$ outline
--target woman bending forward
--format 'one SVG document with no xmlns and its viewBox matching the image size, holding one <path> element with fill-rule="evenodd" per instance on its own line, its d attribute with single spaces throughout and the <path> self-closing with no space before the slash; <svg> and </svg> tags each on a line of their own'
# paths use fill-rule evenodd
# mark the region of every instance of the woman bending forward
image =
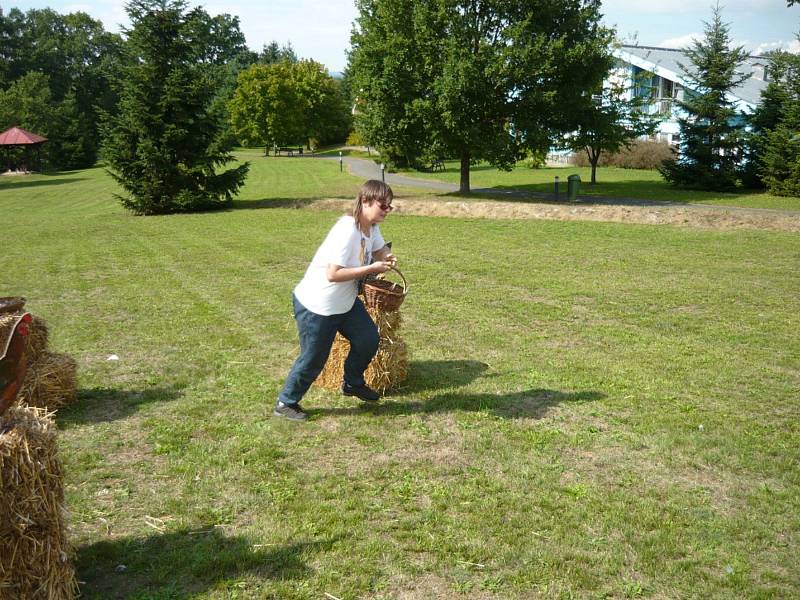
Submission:
<svg viewBox="0 0 800 600">
<path fill-rule="evenodd" d="M 361 188 L 355 202 L 352 215 L 344 216 L 333 226 L 315 254 L 302 279 L 293 292 L 293 304 L 300 342 L 300 354 L 290 371 L 273 412 L 274 416 L 303 421 L 308 417 L 300 405 L 303 396 L 324 368 L 337 332 L 350 341 L 350 351 L 344 364 L 343 394 L 357 397 L 366 402 L 378 402 L 379 394 L 365 385 L 364 372 L 377 352 L 379 340 L 377 328 L 358 297 L 358 281 L 366 276 L 384 273 L 396 263 L 396 259 L 382 237 L 378 224 L 382 223 L 392 209 L 393 191 L 382 181 L 368 180 Z"/>
</svg>

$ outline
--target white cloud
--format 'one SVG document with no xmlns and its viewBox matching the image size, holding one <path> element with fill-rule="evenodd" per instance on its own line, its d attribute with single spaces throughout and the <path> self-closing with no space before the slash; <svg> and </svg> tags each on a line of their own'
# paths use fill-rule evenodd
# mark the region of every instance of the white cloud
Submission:
<svg viewBox="0 0 800 600">
<path fill-rule="evenodd" d="M 772 50 L 785 50 L 794 54 L 800 54 L 800 41 L 796 39 L 786 42 L 781 40 L 781 41 L 760 44 L 752 50 L 752 54 L 757 55 L 761 55 Z"/>
<path fill-rule="evenodd" d="M 699 33 L 691 33 L 679 37 L 671 38 L 661 41 L 658 45 L 659 47 L 681 49 L 688 47 L 695 41 L 703 39 L 703 34 Z"/>
</svg>

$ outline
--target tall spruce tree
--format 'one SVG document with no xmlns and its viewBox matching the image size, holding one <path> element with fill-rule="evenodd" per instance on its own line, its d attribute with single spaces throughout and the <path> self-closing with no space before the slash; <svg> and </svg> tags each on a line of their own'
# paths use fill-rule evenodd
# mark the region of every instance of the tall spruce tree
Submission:
<svg viewBox="0 0 800 600">
<path fill-rule="evenodd" d="M 764 160 L 767 149 L 770 132 L 774 131 L 780 122 L 785 110 L 792 98 L 788 83 L 791 65 L 798 60 L 796 56 L 784 51 L 774 51 L 767 54 L 769 61 L 765 68 L 765 80 L 769 83 L 761 92 L 759 104 L 748 119 L 750 127 L 746 140 L 745 164 L 742 173 L 742 182 L 745 187 L 754 188 L 763 188 L 767 185 L 764 180 L 765 172 Z"/>
<path fill-rule="evenodd" d="M 352 39 L 350 59 L 357 128 L 366 142 L 379 148 L 389 162 L 399 166 L 417 166 L 433 154 L 460 160 L 460 192 L 470 191 L 470 165 L 481 159 L 501 168 L 511 168 L 522 150 L 546 151 L 555 133 L 575 130 L 579 97 L 597 88 L 609 66 L 606 49 L 612 33 L 599 25 L 600 0 L 357 0 L 359 15 Z"/>
<path fill-rule="evenodd" d="M 772 55 L 768 69 L 770 83 L 762 93 L 762 100 L 751 120 L 755 131 L 752 146 L 759 175 L 771 194 L 786 196 L 800 196 L 800 56 L 784 52 L 777 52 Z"/>
<path fill-rule="evenodd" d="M 188 11 L 184 0 L 133 0 L 125 6 L 133 26 L 126 31 L 125 58 L 122 79 L 118 82 L 120 98 L 117 115 L 105 115 L 103 153 L 112 175 L 128 194 L 119 197 L 123 205 L 137 214 L 161 214 L 212 209 L 228 205 L 244 181 L 249 167 L 247 163 L 220 172 L 220 168 L 233 159 L 219 104 L 215 102 L 214 82 L 199 57 L 209 55 L 195 29 L 203 20 Z"/>
<path fill-rule="evenodd" d="M 706 22 L 704 40 L 697 41 L 686 51 L 692 66 L 681 65 L 686 79 L 690 82 L 691 90 L 687 90 L 686 99 L 677 104 L 687 115 L 678 119 L 680 128 L 680 154 L 677 160 L 667 161 L 659 171 L 670 183 L 697 189 L 728 190 L 736 186 L 743 150 L 745 121 L 738 113 L 730 93 L 750 76 L 736 71 L 748 56 L 742 47 L 731 47 L 728 23 L 722 22 L 720 6 L 715 6 L 710 24 Z"/>
</svg>

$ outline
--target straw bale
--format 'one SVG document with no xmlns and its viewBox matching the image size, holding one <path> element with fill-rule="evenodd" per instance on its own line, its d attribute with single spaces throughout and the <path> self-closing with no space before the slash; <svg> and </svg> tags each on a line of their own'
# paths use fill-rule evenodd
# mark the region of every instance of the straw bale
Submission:
<svg viewBox="0 0 800 600">
<path fill-rule="evenodd" d="M 74 551 L 67 538 L 62 465 L 57 452 L 57 431 L 51 414 L 42 409 L 17 405 L 10 408 L 0 420 L 0 528 L 0 600 L 24 599 L 71 600 L 79 593 L 73 565 Z"/>
<path fill-rule="evenodd" d="M 364 376 L 366 384 L 371 388 L 381 393 L 393 388 L 406 379 L 408 370 L 408 354 L 407 345 L 400 335 L 402 317 L 399 311 L 387 312 L 371 308 L 366 308 L 378 328 L 380 343 L 378 352 L 366 370 Z M 350 349 L 350 344 L 345 338 L 337 334 L 328 360 L 323 370 L 315 382 L 316 386 L 337 391 L 342 385 L 345 361 Z"/>
<path fill-rule="evenodd" d="M 29 364 L 28 370 L 19 392 L 19 396 L 27 405 L 53 410 L 75 401 L 76 397 L 76 363 L 70 356 L 46 352 L 37 361 Z"/>
<path fill-rule="evenodd" d="M 32 315 L 32 320 L 29 326 L 29 333 L 27 353 L 27 358 L 30 365 L 36 362 L 46 353 L 48 347 L 49 333 L 47 325 L 45 321 L 39 317 Z"/>
</svg>

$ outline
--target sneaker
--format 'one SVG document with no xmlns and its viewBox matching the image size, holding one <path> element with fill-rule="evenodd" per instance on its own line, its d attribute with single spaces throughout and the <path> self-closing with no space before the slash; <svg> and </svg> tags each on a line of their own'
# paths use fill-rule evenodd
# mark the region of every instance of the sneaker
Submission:
<svg viewBox="0 0 800 600">
<path fill-rule="evenodd" d="M 379 394 L 365 385 L 352 386 L 346 383 L 343 383 L 342 388 L 342 393 L 347 396 L 355 396 L 366 402 L 377 402 L 381 398 Z"/>
<path fill-rule="evenodd" d="M 292 420 L 300 421 L 308 419 L 307 413 L 303 411 L 299 404 L 290 405 L 284 404 L 281 401 L 277 402 L 273 411 L 273 416 L 286 418 Z"/>
</svg>

